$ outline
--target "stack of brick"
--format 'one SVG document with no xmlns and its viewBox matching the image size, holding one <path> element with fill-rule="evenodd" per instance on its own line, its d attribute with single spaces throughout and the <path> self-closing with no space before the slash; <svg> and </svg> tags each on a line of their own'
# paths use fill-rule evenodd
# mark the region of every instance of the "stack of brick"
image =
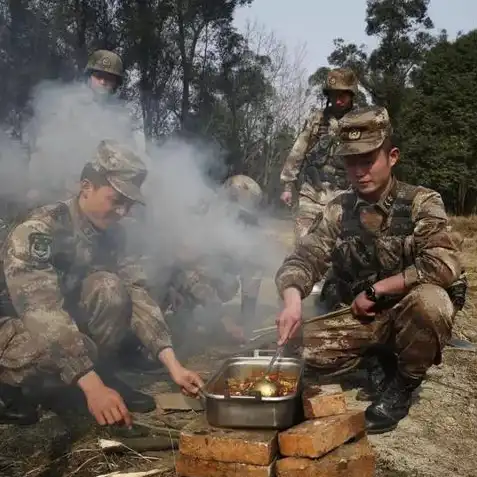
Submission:
<svg viewBox="0 0 477 477">
<path fill-rule="evenodd" d="M 363 411 L 349 410 L 346 404 L 345 396 L 340 386 L 332 385 L 312 386 L 305 389 L 303 393 L 303 401 L 305 421 L 279 434 L 279 450 L 282 457 L 276 464 L 276 477 L 309 477 L 313 476 L 332 477 L 373 477 L 375 473 L 375 456 L 365 434 L 365 423 Z"/>
<path fill-rule="evenodd" d="M 278 453 L 278 433 L 274 431 L 223 429 L 214 428 L 208 425 L 204 417 L 200 417 L 196 421 L 185 427 L 181 433 L 179 445 L 179 454 L 176 459 L 176 471 L 179 476 L 186 477 L 275 477 L 275 463 Z"/>
<path fill-rule="evenodd" d="M 373 477 L 375 473 L 375 456 L 364 432 L 365 424 L 363 411 L 351 410 L 347 408 L 345 396 L 338 385 L 308 387 L 303 393 L 303 401 L 305 421 L 283 432 L 256 430 L 220 429 L 209 426 L 203 416 L 184 428 L 181 434 L 176 465 L 177 474 L 182 477 L 309 477 L 313 476 L 332 477 Z"/>
</svg>

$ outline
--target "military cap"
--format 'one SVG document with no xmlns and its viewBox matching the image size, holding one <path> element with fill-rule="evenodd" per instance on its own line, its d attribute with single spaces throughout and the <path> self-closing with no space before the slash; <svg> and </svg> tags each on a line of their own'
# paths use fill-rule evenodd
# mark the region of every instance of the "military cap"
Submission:
<svg viewBox="0 0 477 477">
<path fill-rule="evenodd" d="M 336 151 L 336 155 L 342 156 L 351 155 L 364 154 L 377 149 L 381 146 L 386 138 L 392 136 L 392 128 L 389 117 L 388 111 L 383 107 L 368 107 L 349 112 L 339 121 L 338 134 L 338 143 Z"/>
<path fill-rule="evenodd" d="M 250 177 L 245 175 L 235 175 L 226 180 L 223 185 L 223 189 L 231 201 L 235 202 L 245 211 L 252 214 L 256 212 L 257 206 L 261 203 L 263 196 L 262 190 L 258 183 Z"/>
<path fill-rule="evenodd" d="M 326 94 L 333 90 L 344 91 L 348 91 L 356 95 L 358 91 L 358 80 L 356 75 L 351 69 L 345 68 L 338 68 L 329 71 L 327 75 L 326 81 L 323 87 L 323 92 Z"/>
<path fill-rule="evenodd" d="M 140 189 L 147 175 L 147 170 L 145 165 L 141 159 L 131 150 L 118 142 L 111 140 L 102 140 L 98 146 L 94 159 L 91 163 L 92 168 L 103 175 L 110 185 L 121 194 L 133 201 L 145 204 L 144 198 Z"/>
<path fill-rule="evenodd" d="M 98 50 L 92 53 L 85 68 L 85 73 L 89 73 L 93 71 L 97 71 L 112 74 L 122 79 L 124 72 L 123 63 L 119 55 L 111 51 L 107 50 Z"/>
</svg>

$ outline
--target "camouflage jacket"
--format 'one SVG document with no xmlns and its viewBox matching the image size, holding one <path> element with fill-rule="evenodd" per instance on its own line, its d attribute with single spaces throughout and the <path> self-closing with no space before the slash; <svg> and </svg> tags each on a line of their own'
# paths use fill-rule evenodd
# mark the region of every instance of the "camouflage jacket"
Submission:
<svg viewBox="0 0 477 477">
<path fill-rule="evenodd" d="M 335 278 L 342 301 L 349 304 L 365 283 L 374 282 L 401 272 L 408 288 L 423 283 L 435 284 L 447 289 L 460 280 L 462 269 L 459 257 L 460 249 L 454 235 L 447 229 L 448 221 L 443 203 L 439 193 L 426 188 L 407 185 L 393 179 L 380 200 L 375 204 L 368 204 L 352 190 L 340 194 L 326 206 L 322 220 L 297 245 L 294 252 L 286 258 L 276 276 L 276 284 L 281 295 L 287 287 L 296 287 L 303 297 L 309 296 L 314 284 L 320 280 L 331 266 L 331 275 Z"/>
<path fill-rule="evenodd" d="M 320 181 L 335 184 L 342 189 L 346 188 L 347 184 L 346 174 L 339 158 L 334 156 L 334 149 L 336 144 L 338 128 L 338 121 L 332 117 L 329 120 L 328 133 L 323 135 L 320 131 L 320 124 L 324 118 L 324 111 L 314 111 L 306 121 L 291 150 L 285 161 L 281 174 L 280 179 L 287 191 L 291 191 L 294 184 L 296 185 L 298 181 L 307 160 L 318 169 Z M 314 180 L 316 186 L 316 180 Z"/>
<path fill-rule="evenodd" d="M 104 271 L 117 274 L 128 290 L 131 300 L 136 334 L 149 351 L 155 356 L 164 348 L 171 346 L 170 335 L 159 306 L 151 299 L 145 287 L 145 276 L 133 258 L 125 255 L 125 241 L 122 227 L 118 225 L 101 233 L 81 214 L 75 198 L 33 210 L 26 219 L 12 230 L 4 245 L 2 260 L 5 284 L 14 309 L 28 330 L 48 346 L 50 338 L 61 345 L 54 348 L 65 382 L 70 382 L 93 366 L 81 334 L 73 319 L 65 310 L 64 304 L 70 300 L 75 300 L 82 280 L 91 273 Z"/>
</svg>

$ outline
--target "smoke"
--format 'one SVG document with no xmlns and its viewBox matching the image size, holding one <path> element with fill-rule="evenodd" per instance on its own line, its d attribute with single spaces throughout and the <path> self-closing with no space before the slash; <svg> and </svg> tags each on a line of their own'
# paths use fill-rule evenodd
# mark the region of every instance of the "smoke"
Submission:
<svg viewBox="0 0 477 477">
<path fill-rule="evenodd" d="M 211 144 L 185 142 L 176 138 L 159 145 L 147 144 L 140 144 L 131 112 L 122 102 L 106 103 L 94 98 L 90 89 L 85 84 L 65 85 L 42 83 L 35 92 L 32 104 L 34 115 L 27 129 L 31 148 L 31 160 L 26 173 L 22 162 L 20 176 L 28 178 L 30 193 L 33 188 L 41 202 L 62 199 L 76 192 L 81 171 L 85 163 L 92 157 L 99 142 L 104 139 L 115 139 L 136 150 L 146 162 L 149 172 L 144 188 L 147 204 L 145 208 L 138 206 L 132 220 L 125 220 L 133 250 L 147 256 L 150 275 L 161 275 L 161 283 L 167 282 L 169 271 L 178 260 L 191 263 L 204 257 L 221 269 L 223 256 L 231 257 L 239 264 L 249 264 L 272 273 L 281 263 L 283 251 L 274 246 L 262 227 L 245 227 L 237 221 L 237 204 L 229 202 L 217 189 L 217 185 L 209 178 L 208 171 L 224 166 L 220 152 Z M 8 156 L 21 156 L 16 149 L 10 155 L 3 147 L 2 152 L 9 164 L 15 163 Z M 261 222 L 268 220 L 262 211 Z"/>
<path fill-rule="evenodd" d="M 104 138 L 115 139 L 136 149 L 136 144 L 133 132 L 134 128 L 129 111 L 118 102 L 108 103 L 94 96 L 90 88 L 83 84 L 68 85 L 46 82 L 39 85 L 34 94 L 32 104 L 34 115 L 27 127 L 32 156 L 29 172 L 31 188 L 37 191 L 52 193 L 66 190 L 70 192 L 74 191 L 84 164 L 92 157 L 99 142 Z"/>
</svg>

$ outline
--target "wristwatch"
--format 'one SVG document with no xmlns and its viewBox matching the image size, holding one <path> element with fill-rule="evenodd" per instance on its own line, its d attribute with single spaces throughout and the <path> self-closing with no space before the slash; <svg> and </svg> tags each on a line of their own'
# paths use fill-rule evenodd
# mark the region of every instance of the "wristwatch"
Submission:
<svg viewBox="0 0 477 477">
<path fill-rule="evenodd" d="M 367 298 L 371 301 L 375 303 L 378 301 L 378 297 L 376 295 L 376 291 L 374 287 L 375 286 L 369 285 L 364 291 L 366 295 Z"/>
</svg>

